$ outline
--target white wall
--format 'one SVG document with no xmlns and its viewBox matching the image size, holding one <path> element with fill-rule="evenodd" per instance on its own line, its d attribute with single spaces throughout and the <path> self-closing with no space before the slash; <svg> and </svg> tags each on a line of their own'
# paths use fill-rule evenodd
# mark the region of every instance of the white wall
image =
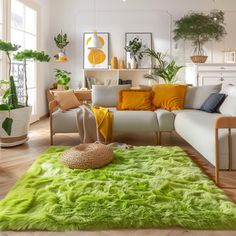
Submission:
<svg viewBox="0 0 236 236">
<path fill-rule="evenodd" d="M 50 53 L 50 47 L 49 43 L 51 39 L 50 30 L 50 9 L 51 9 L 49 0 L 31 0 L 36 4 L 37 4 L 39 9 L 40 9 L 38 18 L 40 22 L 39 23 L 39 35 L 38 50 L 41 50 Z M 40 117 L 44 116 L 47 112 L 47 105 L 45 93 L 46 89 L 47 89 L 51 86 L 50 75 L 50 64 L 48 63 L 38 63 L 38 95 L 38 102 L 37 106 L 38 112 L 39 117 Z"/>
<path fill-rule="evenodd" d="M 115 55 L 120 59 L 124 59 L 125 54 L 124 49 L 125 32 L 152 32 L 155 50 L 172 53 L 176 60 L 182 64 L 191 60 L 189 59 L 192 49 L 190 45 L 179 42 L 176 48 L 176 43 L 172 41 L 172 30 L 170 27 L 174 25 L 173 21 L 190 11 L 204 11 L 206 12 L 211 11 L 214 5 L 212 0 L 127 0 L 125 3 L 121 0 L 96 0 L 97 9 L 96 24 L 96 31 L 110 32 L 110 58 Z M 53 78 L 53 68 L 62 68 L 71 71 L 73 76 L 72 83 L 73 87 L 77 87 L 82 78 L 83 54 L 83 45 L 82 38 L 83 32 L 94 31 L 94 15 L 93 13 L 94 5 L 94 0 L 50 0 L 51 4 L 51 19 L 50 32 L 51 36 L 49 42 L 52 54 L 56 54 L 58 51 L 53 41 L 53 37 L 62 30 L 68 34 L 70 43 L 67 49 L 67 53 L 69 57 L 69 62 L 65 63 L 60 63 L 50 62 L 50 68 L 51 78 Z M 226 11 L 226 18 L 228 35 L 224 41 L 219 43 L 209 43 L 207 46 L 209 62 L 223 62 L 223 57 L 222 50 L 230 48 L 236 50 L 236 35 L 235 31 L 236 11 L 236 0 L 216 0 L 216 8 Z"/>
</svg>

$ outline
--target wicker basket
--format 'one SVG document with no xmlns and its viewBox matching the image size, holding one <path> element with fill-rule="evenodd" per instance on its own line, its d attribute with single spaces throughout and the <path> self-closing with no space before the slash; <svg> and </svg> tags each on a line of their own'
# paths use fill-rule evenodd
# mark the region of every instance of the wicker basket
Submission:
<svg viewBox="0 0 236 236">
<path fill-rule="evenodd" d="M 195 56 L 191 56 L 191 60 L 195 63 L 205 63 L 208 57 L 209 56 L 197 55 Z"/>
<path fill-rule="evenodd" d="M 61 162 L 67 166 L 73 169 L 80 169 L 99 168 L 104 166 L 110 163 L 113 159 L 113 149 L 110 147 L 100 143 L 93 143 L 91 144 L 81 144 L 70 149 L 61 154 L 60 159 L 61 157 Z"/>
</svg>

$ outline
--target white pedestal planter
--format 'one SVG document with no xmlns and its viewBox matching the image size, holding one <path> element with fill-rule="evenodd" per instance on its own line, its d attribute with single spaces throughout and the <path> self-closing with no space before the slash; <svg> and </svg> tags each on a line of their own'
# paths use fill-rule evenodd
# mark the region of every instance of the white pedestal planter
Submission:
<svg viewBox="0 0 236 236">
<path fill-rule="evenodd" d="M 13 117 L 12 131 L 10 137 L 2 128 L 2 123 L 9 115 L 8 111 L 0 111 L 0 147 L 11 147 L 19 145 L 25 143 L 28 139 L 28 132 L 30 120 L 32 109 L 32 107 L 24 107 L 17 109 L 11 110 L 10 115 L 12 119 Z"/>
</svg>

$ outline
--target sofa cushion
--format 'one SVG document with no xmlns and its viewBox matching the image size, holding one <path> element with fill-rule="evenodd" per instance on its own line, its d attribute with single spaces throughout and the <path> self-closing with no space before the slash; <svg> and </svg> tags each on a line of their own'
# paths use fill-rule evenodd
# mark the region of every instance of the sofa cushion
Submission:
<svg viewBox="0 0 236 236">
<path fill-rule="evenodd" d="M 52 123 L 52 130 L 57 132 L 58 133 L 76 133 L 78 132 L 77 123 L 77 110 L 81 108 L 76 108 L 78 109 L 72 109 L 68 111 L 64 112 L 60 110 L 55 111 L 52 115 L 53 122 Z"/>
<path fill-rule="evenodd" d="M 119 110 L 153 110 L 154 106 L 152 105 L 152 101 L 153 93 L 151 90 L 131 89 L 127 90 L 121 90 L 119 93 L 119 100 L 117 108 Z"/>
<path fill-rule="evenodd" d="M 200 109 L 201 110 L 206 112 L 213 113 L 217 111 L 217 110 L 223 102 L 226 96 L 225 94 L 216 93 L 212 93 L 206 100 L 202 105 Z"/>
<path fill-rule="evenodd" d="M 71 109 L 78 108 L 80 105 L 80 103 L 72 90 L 68 90 L 70 91 L 57 91 L 53 92 L 55 99 L 57 102 L 60 108 L 65 111 Z"/>
<path fill-rule="evenodd" d="M 148 132 L 156 132 L 159 130 L 158 125 L 157 117 L 155 113 L 151 111 L 114 111 L 113 114 L 113 133 L 115 132 L 119 133 L 120 132 Z"/>
<path fill-rule="evenodd" d="M 202 111 L 196 110 L 191 110 L 193 111 L 187 110 L 189 111 L 183 111 L 177 114 L 175 120 L 175 129 L 178 134 L 183 138 L 199 152 L 211 163 L 215 166 L 215 131 L 214 126 L 217 118 L 222 116 L 224 116 L 218 113 L 207 113 Z M 227 130 L 220 130 L 219 134 L 220 148 L 220 169 L 228 169 L 228 155 L 227 134 Z M 233 159 L 236 160 L 236 145 L 234 145 L 236 142 L 236 131 L 232 131 L 233 137 Z M 233 162 L 233 167 L 236 168 L 236 162 Z"/>
<path fill-rule="evenodd" d="M 178 110 L 183 109 L 185 95 L 186 93 L 187 85 L 173 84 L 159 84 L 157 85 L 153 85 L 153 89 L 154 93 L 153 103 L 156 107 L 157 108 L 162 108 L 168 110 Z"/>
<path fill-rule="evenodd" d="M 220 84 L 216 85 L 210 85 L 195 87 L 188 87 L 187 90 L 184 107 L 186 109 L 200 109 L 201 106 L 211 93 L 219 93 L 221 89 L 222 85 Z"/>
<path fill-rule="evenodd" d="M 92 88 L 92 104 L 94 105 L 106 107 L 116 107 L 118 103 L 118 99 L 119 91 L 124 89 L 128 89 L 132 86 L 130 85 L 113 85 L 109 86 L 99 85 L 93 85 Z"/>
<path fill-rule="evenodd" d="M 227 91 L 228 93 L 228 95 L 225 100 L 222 104 L 219 109 L 220 113 L 226 115 L 236 115 L 236 86 L 232 86 L 232 88 Z"/>
<path fill-rule="evenodd" d="M 155 111 L 155 112 L 157 116 L 159 127 L 159 131 L 173 131 L 174 129 L 174 124 L 175 114 L 172 112 L 171 112 L 163 109 L 159 109 Z"/>
</svg>

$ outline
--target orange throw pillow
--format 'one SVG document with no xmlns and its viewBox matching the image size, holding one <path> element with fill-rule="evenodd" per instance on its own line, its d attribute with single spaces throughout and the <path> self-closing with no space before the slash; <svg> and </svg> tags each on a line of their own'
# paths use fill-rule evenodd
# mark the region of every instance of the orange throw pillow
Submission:
<svg viewBox="0 0 236 236">
<path fill-rule="evenodd" d="M 66 91 L 54 92 L 54 97 L 58 104 L 61 109 L 61 110 L 65 111 L 71 109 L 76 108 L 80 106 L 80 102 L 78 100 L 76 96 L 72 90 L 68 91 Z"/>
<path fill-rule="evenodd" d="M 161 84 L 157 85 L 153 85 L 153 90 L 154 94 L 153 103 L 157 108 L 162 108 L 168 110 L 180 110 L 184 108 L 184 101 L 187 88 L 187 85 L 173 84 Z"/>
<path fill-rule="evenodd" d="M 153 92 L 151 90 L 131 89 L 129 90 L 121 90 L 119 93 L 119 100 L 117 108 L 117 110 L 153 110 L 152 99 Z"/>
</svg>

